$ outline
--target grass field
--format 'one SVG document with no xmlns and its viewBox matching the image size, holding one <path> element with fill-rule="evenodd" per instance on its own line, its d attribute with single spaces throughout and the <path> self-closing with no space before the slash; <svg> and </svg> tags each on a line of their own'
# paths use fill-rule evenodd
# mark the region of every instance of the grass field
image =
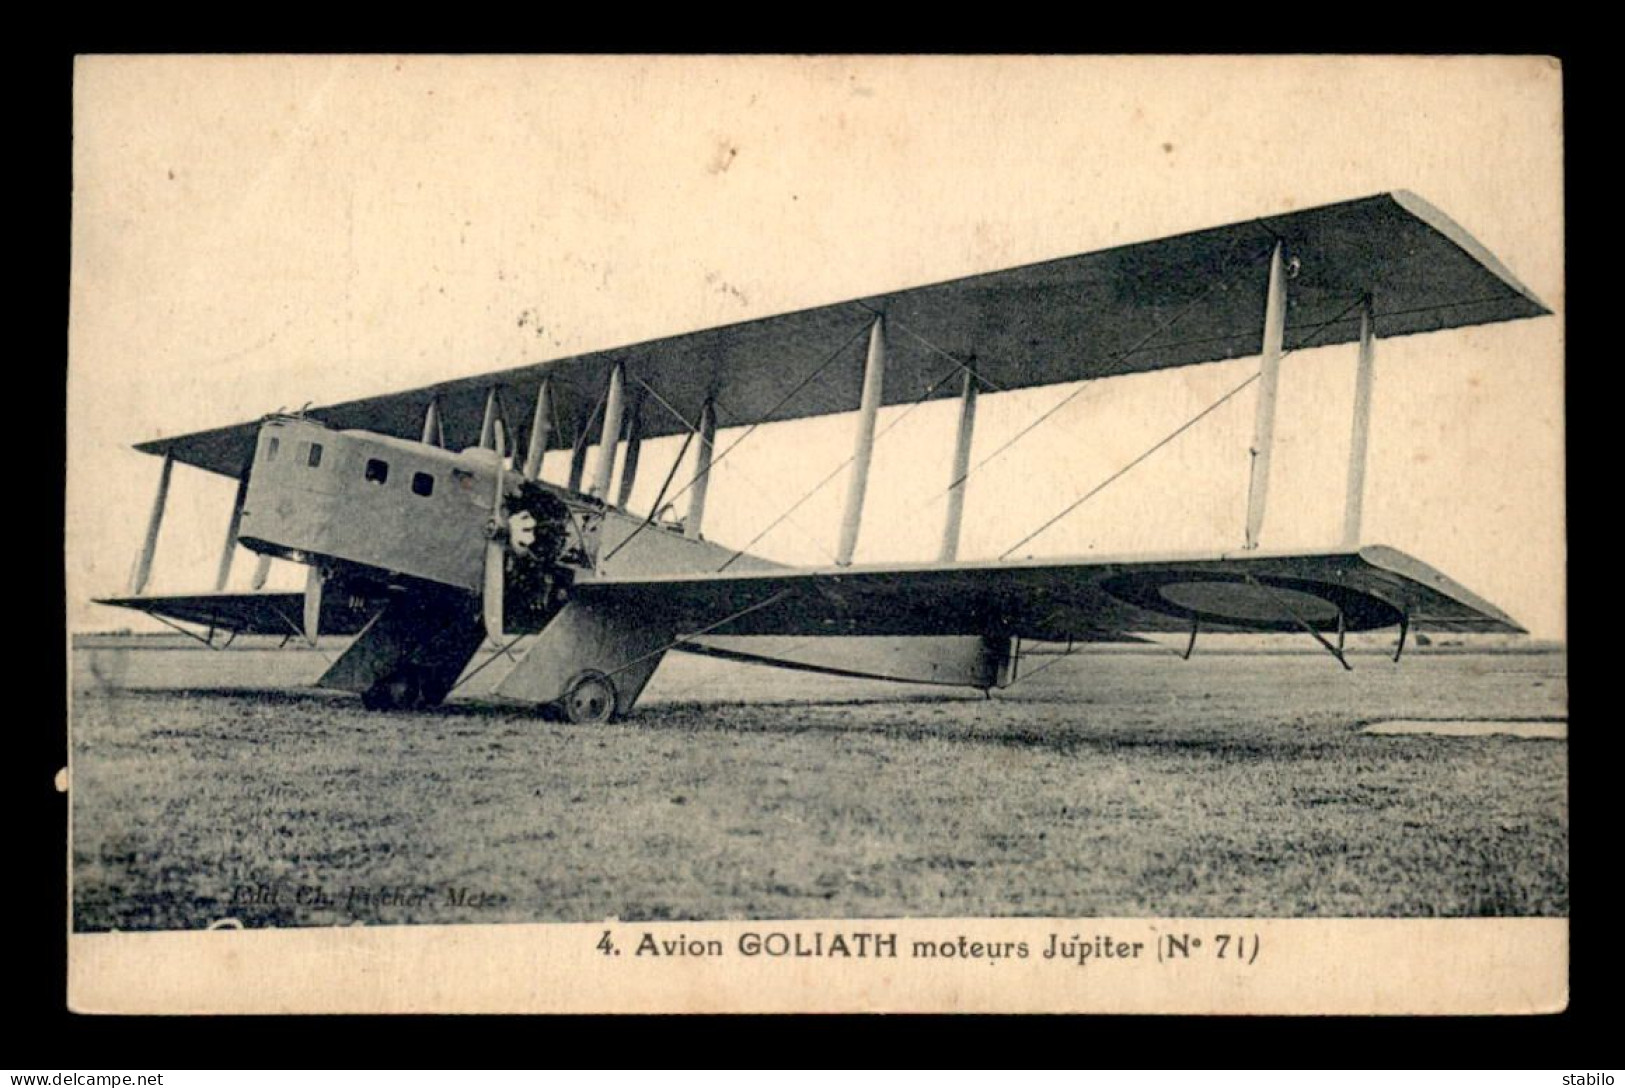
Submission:
<svg viewBox="0 0 1625 1088">
<path fill-rule="evenodd" d="M 837 679 L 672 655 L 631 720 L 595 728 L 548 721 L 476 698 L 423 714 L 371 714 L 343 696 L 251 690 L 295 670 L 290 656 L 195 652 L 186 659 L 230 671 L 247 691 L 139 690 L 143 676 L 174 685 L 185 671 L 162 654 L 76 654 L 72 770 L 74 917 L 77 930 L 196 928 L 228 917 L 249 926 L 417 922 L 1024 915 L 1351 916 L 1565 915 L 1568 910 L 1567 745 L 1558 739 L 1363 735 L 1362 725 L 1386 718 L 1564 718 L 1568 712 L 1563 654 L 1413 654 L 1400 664 L 1363 654 L 1347 674 L 1324 656 L 1083 653 L 1062 661 L 988 701 L 973 693 Z"/>
</svg>

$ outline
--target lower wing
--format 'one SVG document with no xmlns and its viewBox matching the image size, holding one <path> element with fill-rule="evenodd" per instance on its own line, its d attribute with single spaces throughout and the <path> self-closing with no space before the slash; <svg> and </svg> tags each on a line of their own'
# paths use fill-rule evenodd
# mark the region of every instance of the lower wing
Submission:
<svg viewBox="0 0 1625 1088">
<path fill-rule="evenodd" d="M 1399 625 L 1426 630 L 1521 634 L 1525 630 L 1502 611 L 1425 564 L 1392 548 L 1368 547 L 1352 552 L 1121 559 L 1048 559 L 1019 561 L 880 565 L 732 573 L 579 580 L 573 595 L 582 602 L 629 603 L 683 632 L 740 635 L 1009 635 L 1042 640 L 1112 641 L 1131 633 L 1187 631 L 1196 623 L 1207 629 L 1243 631 L 1360 631 Z"/>
<path fill-rule="evenodd" d="M 212 593 L 140 596 L 99 599 L 95 603 L 135 609 L 159 619 L 193 624 L 231 633 L 304 637 L 302 618 L 305 605 L 304 593 L 261 591 L 249 593 Z M 359 633 L 377 609 L 352 608 L 347 601 L 322 602 L 321 629 L 323 634 L 350 635 Z"/>
<path fill-rule="evenodd" d="M 1062 558 L 1003 562 L 904 564 L 577 580 L 572 596 L 583 603 L 632 604 L 654 622 L 689 635 L 966 635 L 1011 636 L 1043 640 L 1120 641 L 1130 634 L 1184 631 L 1199 623 L 1204 629 L 1246 631 L 1359 631 L 1403 624 L 1421 630 L 1522 634 L 1524 630 L 1501 610 L 1419 561 L 1391 548 L 1369 547 L 1352 552 L 1117 559 Z M 303 599 L 299 593 L 259 592 L 128 597 L 100 600 L 164 618 L 247 634 L 300 634 Z M 324 601 L 322 632 L 353 635 L 365 625 L 371 612 Z"/>
</svg>

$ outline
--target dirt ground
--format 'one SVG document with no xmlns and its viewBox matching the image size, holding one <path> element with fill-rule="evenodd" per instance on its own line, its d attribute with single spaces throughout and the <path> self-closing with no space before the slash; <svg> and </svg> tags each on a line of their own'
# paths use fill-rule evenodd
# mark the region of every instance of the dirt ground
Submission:
<svg viewBox="0 0 1625 1088">
<path fill-rule="evenodd" d="M 289 657 L 197 651 L 181 662 L 238 671 L 238 691 L 176 687 L 185 672 L 161 652 L 76 654 L 72 754 L 74 922 L 77 930 L 191 929 L 230 919 L 245 925 L 920 916 L 1360 916 L 1567 915 L 1568 903 L 1567 743 L 1544 738 L 1362 735 L 1364 724 L 1384 719 L 1564 719 L 1568 707 L 1562 652 L 1356 656 L 1351 674 L 1319 655 L 1078 653 L 986 701 L 976 693 L 840 679 L 671 655 L 629 721 L 574 727 L 472 697 L 430 713 L 371 714 L 347 696 L 267 690 Z"/>
</svg>

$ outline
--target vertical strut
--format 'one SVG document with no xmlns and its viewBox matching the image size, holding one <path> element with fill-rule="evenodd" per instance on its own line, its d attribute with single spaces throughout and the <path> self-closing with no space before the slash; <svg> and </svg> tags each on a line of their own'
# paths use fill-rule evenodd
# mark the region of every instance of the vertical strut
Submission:
<svg viewBox="0 0 1625 1088">
<path fill-rule="evenodd" d="M 698 540 L 701 535 L 714 448 L 717 421 L 714 403 L 709 397 L 705 402 L 700 416 L 699 435 L 692 481 L 688 515 L 685 522 L 685 536 Z"/>
<path fill-rule="evenodd" d="M 1348 468 L 1343 540 L 1346 547 L 1358 547 L 1361 527 L 1374 368 L 1375 335 L 1373 302 L 1369 293 L 1362 303 L 1359 346 Z"/>
<path fill-rule="evenodd" d="M 576 431 L 572 446 L 572 452 L 568 484 L 568 490 L 579 493 L 581 491 L 591 430 L 604 406 L 604 398 L 600 397 L 592 409 L 581 421 Z"/>
<path fill-rule="evenodd" d="M 587 451 L 587 424 L 577 436 L 572 446 L 570 469 L 567 483 L 568 491 L 580 493 L 585 467 Z"/>
<path fill-rule="evenodd" d="M 132 596 L 140 595 L 144 590 L 149 579 L 165 509 L 174 460 L 172 452 L 165 452 L 157 489 L 150 515 L 144 542 L 131 578 L 130 591 Z"/>
<path fill-rule="evenodd" d="M 626 448 L 615 506 L 625 509 L 628 505 L 635 481 L 640 458 L 642 438 L 642 411 L 645 395 L 641 387 L 634 394 L 626 419 L 625 430 Z"/>
<path fill-rule="evenodd" d="M 238 483 L 216 579 L 215 591 L 222 591 L 226 588 L 237 543 L 249 477 L 246 470 Z"/>
<path fill-rule="evenodd" d="M 488 391 L 484 409 L 479 442 L 479 447 L 483 449 L 495 449 L 495 428 L 497 417 L 497 386 L 492 386 Z"/>
<path fill-rule="evenodd" d="M 262 553 L 258 558 L 255 569 L 251 586 L 254 591 L 258 591 L 262 589 L 267 581 L 270 570 L 271 556 Z"/>
<path fill-rule="evenodd" d="M 1270 472 L 1270 461 L 1274 438 L 1274 423 L 1280 362 L 1284 333 L 1286 294 L 1282 246 L 1278 241 L 1271 256 L 1253 444 L 1246 528 L 1246 549 L 1257 548 L 1264 516 Z"/>
<path fill-rule="evenodd" d="M 869 471 L 872 458 L 876 420 L 882 399 L 885 358 L 884 317 L 877 317 L 871 328 L 854 447 L 851 472 L 836 559 L 838 566 L 851 565 L 860 528 Z"/>
<path fill-rule="evenodd" d="M 594 468 L 592 485 L 588 489 L 589 493 L 607 502 L 609 488 L 618 449 L 624 406 L 624 364 L 617 362 L 611 370 L 600 436 L 598 453 Z"/>
<path fill-rule="evenodd" d="M 523 473 L 526 479 L 535 480 L 540 477 L 543 460 L 551 433 L 552 403 L 551 378 L 543 378 L 538 388 Z"/>
<path fill-rule="evenodd" d="M 438 397 L 432 397 L 425 411 L 421 441 L 425 444 L 444 445 L 443 431 L 440 423 L 439 402 Z"/>
<path fill-rule="evenodd" d="M 952 462 L 943 535 L 939 556 L 940 561 L 948 562 L 956 559 L 961 532 L 965 490 L 975 421 L 978 388 L 976 376 L 967 368 L 964 374 L 955 449 Z"/>
</svg>

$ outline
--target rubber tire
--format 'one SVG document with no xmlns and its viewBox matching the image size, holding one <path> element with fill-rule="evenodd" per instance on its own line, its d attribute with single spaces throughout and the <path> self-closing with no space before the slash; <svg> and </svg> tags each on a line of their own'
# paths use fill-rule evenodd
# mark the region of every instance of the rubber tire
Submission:
<svg viewBox="0 0 1625 1088">
<path fill-rule="evenodd" d="M 596 670 L 587 670 L 577 675 L 571 682 L 558 702 L 565 719 L 574 724 L 602 724 L 612 721 L 616 715 L 618 695 L 611 679 L 603 673 Z"/>
<path fill-rule="evenodd" d="M 377 680 L 362 696 L 363 704 L 369 710 L 413 710 L 422 708 L 425 703 L 418 677 L 409 668 Z"/>
</svg>

